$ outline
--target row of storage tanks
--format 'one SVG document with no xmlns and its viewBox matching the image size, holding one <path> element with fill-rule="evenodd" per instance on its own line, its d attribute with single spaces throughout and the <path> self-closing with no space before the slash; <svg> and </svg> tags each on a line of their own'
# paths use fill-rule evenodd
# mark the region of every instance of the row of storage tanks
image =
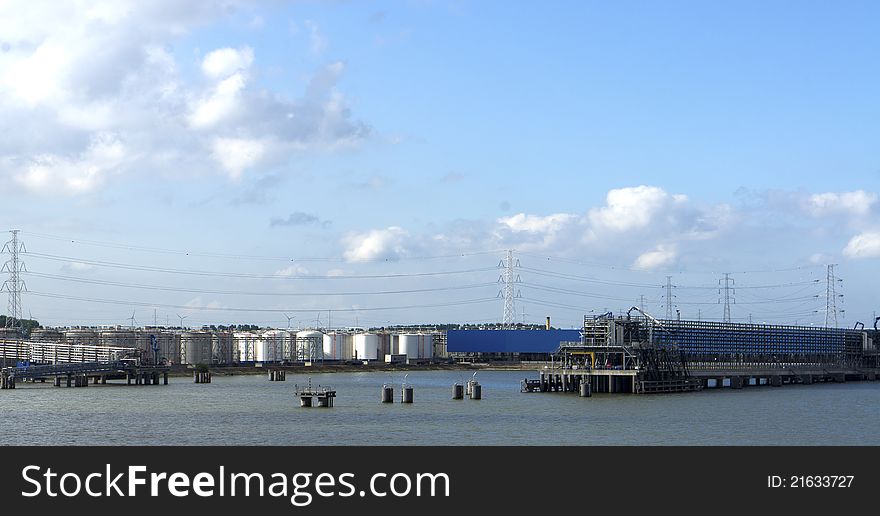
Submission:
<svg viewBox="0 0 880 516">
<path fill-rule="evenodd" d="M 234 333 L 239 362 L 252 362 L 336 360 L 383 360 L 386 354 L 406 355 L 408 359 L 432 359 L 435 355 L 434 351 L 435 335 L 430 333 L 410 334 L 324 332 L 309 330 L 294 332 L 279 330 L 272 330 L 261 334 L 247 333 Z"/>
<path fill-rule="evenodd" d="M 71 329 L 38 328 L 31 331 L 30 340 L 34 342 L 59 343 L 131 348 L 137 348 L 152 356 L 151 337 L 155 337 L 159 359 L 168 363 L 198 364 L 203 363 L 263 362 L 339 360 L 383 360 L 386 354 L 405 355 L 409 359 L 432 359 L 435 355 L 434 347 L 438 339 L 432 333 L 359 333 L 275 330 L 260 332 L 182 331 L 140 329 L 136 330 L 75 328 Z"/>
</svg>

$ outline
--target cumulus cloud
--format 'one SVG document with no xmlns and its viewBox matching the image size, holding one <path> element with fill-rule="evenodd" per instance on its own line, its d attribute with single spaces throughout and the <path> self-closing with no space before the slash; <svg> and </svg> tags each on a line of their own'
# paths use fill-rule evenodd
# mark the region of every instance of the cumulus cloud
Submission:
<svg viewBox="0 0 880 516">
<path fill-rule="evenodd" d="M 880 257 L 880 231 L 867 231 L 854 236 L 850 239 L 847 245 L 843 250 L 843 255 L 852 258 L 873 258 Z"/>
<path fill-rule="evenodd" d="M 804 201 L 804 205 L 808 212 L 817 217 L 840 214 L 860 216 L 868 214 L 878 199 L 878 195 L 873 192 L 867 192 L 861 189 L 849 192 L 829 192 L 812 194 Z"/>
<path fill-rule="evenodd" d="M 206 175 L 218 169 L 233 179 L 280 163 L 293 154 L 317 150 L 326 151 L 357 144 L 370 134 L 369 126 L 354 119 L 348 101 L 336 86 L 345 68 L 341 61 L 316 69 L 302 94 L 289 96 L 256 86 L 252 78 L 259 61 L 259 50 L 246 45 L 235 48 L 222 45 L 205 53 L 194 78 L 168 49 L 196 28 L 230 17 L 235 10 L 237 0 L 208 0 L 201 2 L 98 0 L 84 7 L 78 3 L 46 4 L 15 0 L 0 3 L 0 108 L 4 115 L 0 120 L 0 175 L 26 190 L 76 195 L 91 192 L 126 174 Z"/>
<path fill-rule="evenodd" d="M 655 249 L 639 255 L 633 264 L 636 268 L 652 270 L 670 266 L 674 263 L 678 255 L 676 247 L 667 245 L 658 244 Z"/>
<path fill-rule="evenodd" d="M 80 155 L 72 157 L 50 153 L 34 155 L 22 163 L 25 158 L 20 158 L 18 163 L 13 164 L 11 159 L 6 162 L 7 168 L 13 171 L 13 178 L 19 185 L 32 192 L 47 194 L 59 193 L 74 194 L 89 191 L 101 185 L 108 175 L 118 170 L 127 158 L 126 147 L 115 135 L 103 134 L 96 134 L 89 145 Z"/>
<path fill-rule="evenodd" d="M 256 140 L 240 138 L 217 138 L 213 141 L 212 148 L 212 155 L 219 163 L 232 179 L 239 179 L 245 170 L 255 165 L 266 154 L 266 143 Z"/>
<path fill-rule="evenodd" d="M 594 230 L 619 232 L 646 227 L 666 208 L 682 204 L 688 200 L 686 196 L 677 194 L 673 195 L 658 187 L 642 185 L 641 186 L 612 189 L 607 193 L 605 206 L 591 209 L 588 214 L 589 220 Z"/>
<path fill-rule="evenodd" d="M 362 233 L 352 233 L 345 236 L 343 242 L 345 246 L 344 257 L 348 262 L 361 262 L 381 260 L 395 260 L 407 254 L 407 240 L 410 234 L 401 227 L 393 226 L 383 229 L 372 230 Z"/>
<path fill-rule="evenodd" d="M 212 51 L 206 55 L 202 62 L 201 67 L 204 74 L 211 78 L 225 78 L 235 73 L 248 70 L 253 62 L 254 58 L 253 50 L 249 47 L 244 47 L 240 49 L 228 48 L 228 47 Z"/>
</svg>

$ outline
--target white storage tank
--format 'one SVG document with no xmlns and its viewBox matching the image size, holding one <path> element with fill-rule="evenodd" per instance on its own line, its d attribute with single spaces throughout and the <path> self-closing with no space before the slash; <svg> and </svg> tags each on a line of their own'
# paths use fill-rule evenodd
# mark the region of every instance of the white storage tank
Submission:
<svg viewBox="0 0 880 516">
<path fill-rule="evenodd" d="M 36 342 L 46 342 L 59 343 L 64 340 L 64 334 L 62 331 L 52 328 L 34 328 L 30 334 L 30 340 Z"/>
<path fill-rule="evenodd" d="M 176 364 L 180 362 L 180 335 L 171 331 L 160 329 L 146 329 L 135 332 L 135 340 L 136 348 L 141 349 L 145 356 L 149 357 L 152 361 L 153 353 L 151 341 L 151 336 L 155 338 L 158 349 L 158 357 L 159 363 L 172 364 Z"/>
<path fill-rule="evenodd" d="M 233 361 L 233 336 L 232 332 L 224 331 L 216 331 L 212 333 L 212 348 L 213 362 L 219 364 L 231 364 Z"/>
<path fill-rule="evenodd" d="M 296 359 L 302 361 L 311 361 L 318 360 L 323 358 L 323 349 L 324 335 L 322 332 L 314 330 L 305 330 L 296 333 Z"/>
<path fill-rule="evenodd" d="M 358 334 L 354 336 L 353 347 L 354 359 L 359 360 L 378 360 L 380 342 L 378 334 L 365 333 L 363 334 Z"/>
<path fill-rule="evenodd" d="M 423 339 L 420 341 L 419 348 L 419 358 L 426 359 L 433 359 L 434 355 L 434 334 L 422 334 Z"/>
<path fill-rule="evenodd" d="M 17 340 L 22 338 L 22 334 L 18 328 L 8 328 L 2 327 L 4 328 L 0 328 L 0 340 Z"/>
<path fill-rule="evenodd" d="M 331 332 L 323 336 L 323 359 L 328 360 L 350 360 L 352 356 L 352 336 L 348 334 L 336 332 Z"/>
<path fill-rule="evenodd" d="M 64 339 L 67 344 L 97 346 L 99 343 L 99 337 L 98 333 L 90 329 L 70 329 L 64 332 Z"/>
<path fill-rule="evenodd" d="M 254 359 L 257 362 L 281 362 L 289 359 L 291 352 L 291 346 L 290 333 L 283 330 L 272 330 L 263 332 L 261 342 L 255 347 L 256 351 Z"/>
<path fill-rule="evenodd" d="M 249 332 L 235 332 L 233 335 L 233 345 L 236 351 L 235 352 L 239 362 L 256 362 L 256 348 L 258 347 L 258 343 L 262 343 L 262 338 L 257 334 Z"/>
<path fill-rule="evenodd" d="M 106 347 L 119 347 L 132 348 L 136 347 L 136 336 L 134 332 L 129 330 L 116 329 L 102 330 L 100 336 L 100 345 Z"/>
<path fill-rule="evenodd" d="M 405 354 L 408 359 L 431 359 L 433 356 L 433 336 L 430 334 L 400 334 L 398 341 L 398 353 L 402 355 Z"/>
<path fill-rule="evenodd" d="M 180 336 L 180 355 L 181 363 L 190 364 L 210 364 L 212 361 L 212 334 L 207 331 L 194 331 L 190 332 L 183 332 Z"/>
</svg>

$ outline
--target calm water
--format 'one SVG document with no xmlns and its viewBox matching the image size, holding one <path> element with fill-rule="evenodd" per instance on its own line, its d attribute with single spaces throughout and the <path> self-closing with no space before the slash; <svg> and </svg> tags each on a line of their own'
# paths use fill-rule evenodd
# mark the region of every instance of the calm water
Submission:
<svg viewBox="0 0 880 516">
<path fill-rule="evenodd" d="M 0 410 L 4 418 L 3 445 L 295 445 L 299 444 L 388 445 L 525 445 L 538 444 L 649 445 L 702 444 L 713 445 L 880 444 L 880 383 L 865 382 L 803 386 L 765 387 L 663 395 L 597 395 L 584 399 L 572 394 L 520 394 L 519 382 L 528 372 L 481 372 L 476 376 L 483 386 L 483 401 L 451 400 L 451 384 L 469 379 L 466 373 L 439 371 L 411 372 L 407 381 L 415 385 L 415 404 L 398 404 L 403 374 L 373 373 L 311 374 L 313 384 L 327 384 L 340 391 L 334 409 L 302 409 L 293 395 L 294 383 L 306 384 L 308 376 L 289 374 L 287 382 L 269 382 L 265 376 L 215 377 L 211 385 L 194 385 L 190 379 L 171 377 L 169 386 L 90 386 L 86 388 L 54 388 L 50 384 L 20 385 L 14 390 L 0 391 Z M 380 386 L 389 380 L 396 384 L 394 405 L 379 404 Z"/>
</svg>

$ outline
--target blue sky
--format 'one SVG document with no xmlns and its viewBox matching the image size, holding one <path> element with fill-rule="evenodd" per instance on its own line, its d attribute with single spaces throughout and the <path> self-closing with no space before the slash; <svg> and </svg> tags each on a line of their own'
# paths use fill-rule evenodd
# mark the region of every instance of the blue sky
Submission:
<svg viewBox="0 0 880 516">
<path fill-rule="evenodd" d="M 187 313 L 192 324 L 254 321 L 276 325 L 281 313 L 237 310 L 339 310 L 339 324 L 499 319 L 497 271 L 371 279 L 350 277 L 492 268 L 509 247 L 521 253 L 525 319 L 539 321 L 546 315 L 573 326 L 587 309 L 623 309 L 645 294 L 650 310 L 665 315 L 661 287 L 669 273 L 680 286 L 676 306 L 685 317 L 720 317 L 716 285 L 721 272 L 739 272 L 736 317 L 803 324 L 823 322 L 824 299 L 824 264 L 838 263 L 848 325 L 870 318 L 876 306 L 880 229 L 878 130 L 880 7 L 874 2 L 739 2 L 733 5 L 696 2 L 291 2 L 194 2 L 5 3 L 0 9 L 0 127 L 0 171 L 8 188 L 0 219 L 23 232 L 31 272 L 24 307 L 49 324 L 122 323 L 134 310 L 140 322 Z M 109 267 L 98 262 L 284 278 L 208 276 Z M 399 294 L 310 296 L 319 292 L 414 291 Z M 425 308 L 354 311 L 406 305 Z"/>
</svg>

